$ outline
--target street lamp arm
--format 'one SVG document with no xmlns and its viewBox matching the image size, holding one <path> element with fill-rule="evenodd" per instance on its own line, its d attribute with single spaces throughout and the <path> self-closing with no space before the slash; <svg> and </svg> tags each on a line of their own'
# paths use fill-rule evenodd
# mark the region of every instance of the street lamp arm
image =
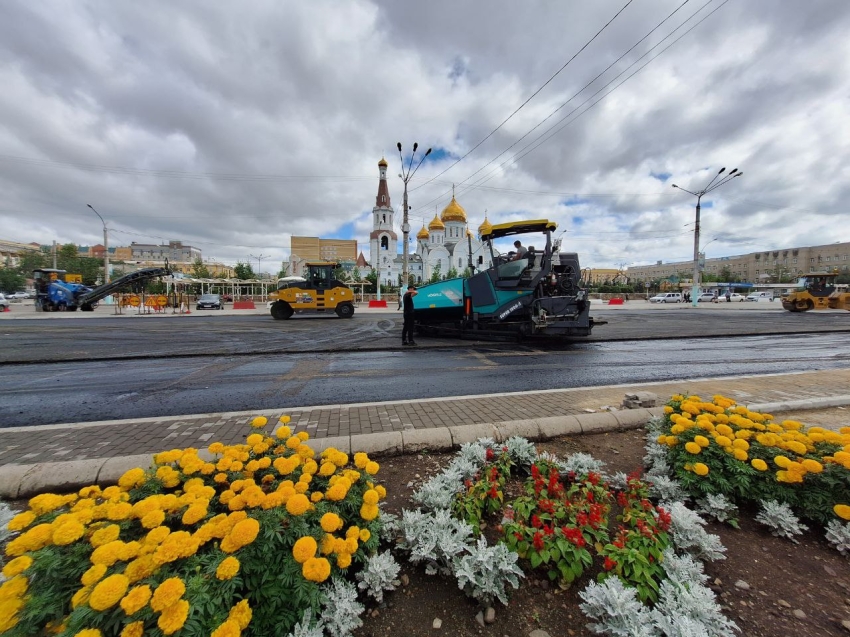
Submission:
<svg viewBox="0 0 850 637">
<path fill-rule="evenodd" d="M 414 176 L 415 174 L 418 169 L 422 164 L 427 156 L 430 154 L 431 150 L 430 147 L 427 152 L 425 154 L 421 159 L 417 166 L 413 171 L 413 173 L 408 177 L 412 178 L 413 174 Z"/>
<path fill-rule="evenodd" d="M 741 176 L 743 173 L 737 173 L 733 175 L 731 174 L 716 184 L 712 187 L 707 189 L 706 192 L 710 192 L 724 185 L 735 178 Z"/>
<path fill-rule="evenodd" d="M 702 193 L 693 192 L 691 191 L 673 184 L 672 187 L 681 190 L 690 194 L 694 196 L 701 196 Z"/>
</svg>

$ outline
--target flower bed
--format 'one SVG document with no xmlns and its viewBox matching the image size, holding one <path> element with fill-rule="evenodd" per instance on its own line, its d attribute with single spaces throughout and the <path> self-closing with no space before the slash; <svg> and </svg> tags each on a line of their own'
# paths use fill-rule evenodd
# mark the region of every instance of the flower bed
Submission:
<svg viewBox="0 0 850 637">
<path fill-rule="evenodd" d="M 694 497 L 722 494 L 732 501 L 747 502 L 769 501 L 785 503 L 804 518 L 825 525 L 840 519 L 850 520 L 850 426 L 836 432 L 817 427 L 807 428 L 797 421 L 786 420 L 776 423 L 770 414 L 755 413 L 723 396 L 716 396 L 709 402 L 698 397 L 675 395 L 665 407 L 665 419 L 656 429 L 656 441 L 666 449 L 666 461 L 672 470 L 671 475 Z"/>
<path fill-rule="evenodd" d="M 194 448 L 157 453 L 152 470 L 134 469 L 124 474 L 117 485 L 102 489 L 93 485 L 71 495 L 42 494 L 30 500 L 30 509 L 9 521 L 9 530 L 21 533 L 7 543 L 4 576 L 9 579 L 0 585 L 0 634 L 14 636 L 43 632 L 84 637 L 162 635 L 285 635 L 293 630 L 300 635 L 345 635 L 358 625 L 363 606 L 356 602 L 355 574 L 374 596 L 391 586 L 393 567 L 384 559 L 371 559 L 377 550 L 382 523 L 378 503 L 387 493 L 373 478 L 380 468 L 363 453 L 354 454 L 352 467 L 347 454 L 328 448 L 318 458 L 307 444 L 307 433 L 292 435 L 285 416 L 273 436 L 265 433 L 266 418 L 253 419 L 254 432 L 240 445 L 210 444 L 211 459 L 203 459 Z"/>
</svg>

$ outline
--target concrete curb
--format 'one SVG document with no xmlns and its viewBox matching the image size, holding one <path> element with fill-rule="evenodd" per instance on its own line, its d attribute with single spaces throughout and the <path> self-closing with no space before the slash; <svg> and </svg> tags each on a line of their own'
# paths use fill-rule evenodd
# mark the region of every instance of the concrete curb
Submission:
<svg viewBox="0 0 850 637">
<path fill-rule="evenodd" d="M 775 411 L 777 412 L 815 409 L 850 405 L 850 395 L 806 399 L 769 403 L 757 403 L 746 406 L 750 411 L 771 413 Z"/>
<path fill-rule="evenodd" d="M 437 452 L 458 449 L 464 444 L 486 437 L 502 442 L 513 436 L 521 436 L 533 441 L 539 441 L 561 436 L 614 431 L 639 428 L 653 417 L 664 412 L 660 408 L 561 416 L 513 421 L 431 428 L 313 439 L 309 443 L 317 454 L 332 446 L 350 455 L 353 451 L 363 451 L 375 457 L 409 454 L 427 451 Z M 153 453 L 129 456 L 25 465 L 0 465 L 0 497 L 8 499 L 28 498 L 38 493 L 53 491 L 68 492 L 91 484 L 106 485 L 115 484 L 123 473 L 135 467 L 151 467 L 153 460 Z"/>
</svg>

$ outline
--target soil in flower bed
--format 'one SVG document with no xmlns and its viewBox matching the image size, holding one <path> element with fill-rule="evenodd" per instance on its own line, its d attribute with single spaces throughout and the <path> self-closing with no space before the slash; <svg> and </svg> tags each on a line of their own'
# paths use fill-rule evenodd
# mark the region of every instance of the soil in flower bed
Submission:
<svg viewBox="0 0 850 637">
<path fill-rule="evenodd" d="M 727 560 L 705 564 L 710 584 L 728 617 L 737 623 L 744 637 L 831 636 L 850 636 L 850 628 L 842 627 L 842 620 L 850 627 L 850 560 L 843 557 L 823 539 L 823 530 L 815 527 L 797 543 L 774 537 L 754 520 L 755 510 L 741 509 L 740 530 L 718 523 L 709 523 L 707 531 L 719 535 L 727 551 Z M 402 587 L 386 595 L 383 606 L 368 605 L 363 627 L 354 634 L 358 637 L 474 636 L 525 637 L 535 629 L 542 629 L 552 637 L 593 635 L 579 607 L 578 593 L 599 573 L 598 560 L 567 592 L 548 582 L 544 571 L 531 571 L 529 563 L 520 561 L 526 576 L 519 590 L 513 591 L 507 608 L 496 602 L 496 622 L 482 627 L 475 618 L 481 608 L 461 592 L 453 578 L 425 575 L 423 566 L 410 565 L 397 553 L 401 566 Z M 585 452 L 604 462 L 607 473 L 634 471 L 642 466 L 644 435 L 642 429 L 622 432 L 562 438 L 536 444 L 538 451 L 549 451 L 563 457 L 576 452 Z M 402 508 L 415 508 L 410 495 L 451 461 L 453 454 L 423 454 L 381 459 L 380 477 L 388 491 L 386 510 L 400 515 Z M 442 620 L 440 629 L 433 629 L 434 619 Z M 485 529 L 488 541 L 492 541 L 491 529 Z"/>
</svg>

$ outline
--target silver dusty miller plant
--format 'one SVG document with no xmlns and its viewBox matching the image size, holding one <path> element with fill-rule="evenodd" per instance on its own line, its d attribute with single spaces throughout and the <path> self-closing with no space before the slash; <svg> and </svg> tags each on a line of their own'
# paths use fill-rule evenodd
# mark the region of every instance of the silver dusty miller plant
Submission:
<svg viewBox="0 0 850 637">
<path fill-rule="evenodd" d="M 423 508 L 429 510 L 435 510 L 446 509 L 450 507 L 455 496 L 463 487 L 463 480 L 458 480 L 458 476 L 452 472 L 447 467 L 447 470 L 433 477 L 427 482 L 417 491 L 413 494 L 412 499 Z"/>
<path fill-rule="evenodd" d="M 514 436 L 507 439 L 504 443 L 503 447 L 507 449 L 508 456 L 513 464 L 520 470 L 526 473 L 530 472 L 530 467 L 537 456 L 535 445 L 525 438 L 518 436 Z"/>
<path fill-rule="evenodd" d="M 713 518 L 720 522 L 729 524 L 735 528 L 739 528 L 737 519 L 738 511 L 738 507 L 732 502 L 728 500 L 724 494 L 708 494 L 704 499 L 700 499 L 696 501 L 698 512 Z"/>
<path fill-rule="evenodd" d="M 363 590 L 380 604 L 383 600 L 384 591 L 390 591 L 395 590 L 400 567 L 388 549 L 382 553 L 378 553 L 369 558 L 364 569 L 356 575 L 359 589 Z"/>
<path fill-rule="evenodd" d="M 607 577 L 600 585 L 592 581 L 579 595 L 583 601 L 580 605 L 581 610 L 587 617 L 595 622 L 588 625 L 589 629 L 597 634 L 618 637 L 656 637 L 657 633 L 650 620 L 647 608 L 638 600 L 636 589 L 625 586 L 619 577 Z"/>
<path fill-rule="evenodd" d="M 837 550 L 843 555 L 850 558 L 850 522 L 844 523 L 837 520 L 833 520 L 826 526 L 826 540 Z"/>
<path fill-rule="evenodd" d="M 798 543 L 795 536 L 800 535 L 809 528 L 800 522 L 789 505 L 786 503 L 780 503 L 775 500 L 760 500 L 761 508 L 759 512 L 756 516 L 757 521 L 771 528 L 772 535 L 789 539 L 794 543 Z"/>
<path fill-rule="evenodd" d="M 305 610 L 301 620 L 293 628 L 287 637 L 325 637 L 324 632 L 324 625 L 320 619 L 314 619 L 312 607 Z"/>
<path fill-rule="evenodd" d="M 424 513 L 419 511 L 402 510 L 402 540 L 401 547 L 409 552 L 411 562 L 426 562 L 426 574 L 441 573 L 447 575 L 452 575 L 452 563 L 455 557 L 466 551 L 468 545 L 471 541 L 473 531 L 471 526 L 452 517 L 448 509 L 440 509 L 433 512 Z"/>
<path fill-rule="evenodd" d="M 560 461 L 558 464 L 559 471 L 563 474 L 574 472 L 577 476 L 586 475 L 591 472 L 604 475 L 604 463 L 590 455 L 581 452 L 572 454 L 565 460 Z"/>
<path fill-rule="evenodd" d="M 649 486 L 649 491 L 650 497 L 663 501 L 676 501 L 681 502 L 686 501 L 689 497 L 687 492 L 677 480 L 668 477 L 662 474 L 645 476 Z"/>
<path fill-rule="evenodd" d="M 661 506 L 670 513 L 671 519 L 670 532 L 673 544 L 677 550 L 689 553 L 700 559 L 713 561 L 725 559 L 725 548 L 717 535 L 707 533 L 704 528 L 706 522 L 697 513 L 687 508 L 682 502 L 662 502 Z"/>
<path fill-rule="evenodd" d="M 516 590 L 519 586 L 519 581 L 524 575 L 517 563 L 518 555 L 501 543 L 489 547 L 485 538 L 480 536 L 477 544 L 467 548 L 468 554 L 456 557 L 453 564 L 459 587 L 469 596 L 489 607 L 495 598 L 507 606 L 508 600 L 506 586 L 510 585 Z"/>
<path fill-rule="evenodd" d="M 6 502 L 0 500 L 0 542 L 4 542 L 12 537 L 13 533 L 8 530 L 8 523 L 16 516 L 16 511 L 12 510 Z"/>
<path fill-rule="evenodd" d="M 323 608 L 322 617 L 328 636 L 337 637 L 348 637 L 354 630 L 362 625 L 361 615 L 365 609 L 364 605 L 357 601 L 357 590 L 353 583 L 348 582 L 340 578 L 334 578 L 322 597 L 322 604 Z"/>
</svg>

